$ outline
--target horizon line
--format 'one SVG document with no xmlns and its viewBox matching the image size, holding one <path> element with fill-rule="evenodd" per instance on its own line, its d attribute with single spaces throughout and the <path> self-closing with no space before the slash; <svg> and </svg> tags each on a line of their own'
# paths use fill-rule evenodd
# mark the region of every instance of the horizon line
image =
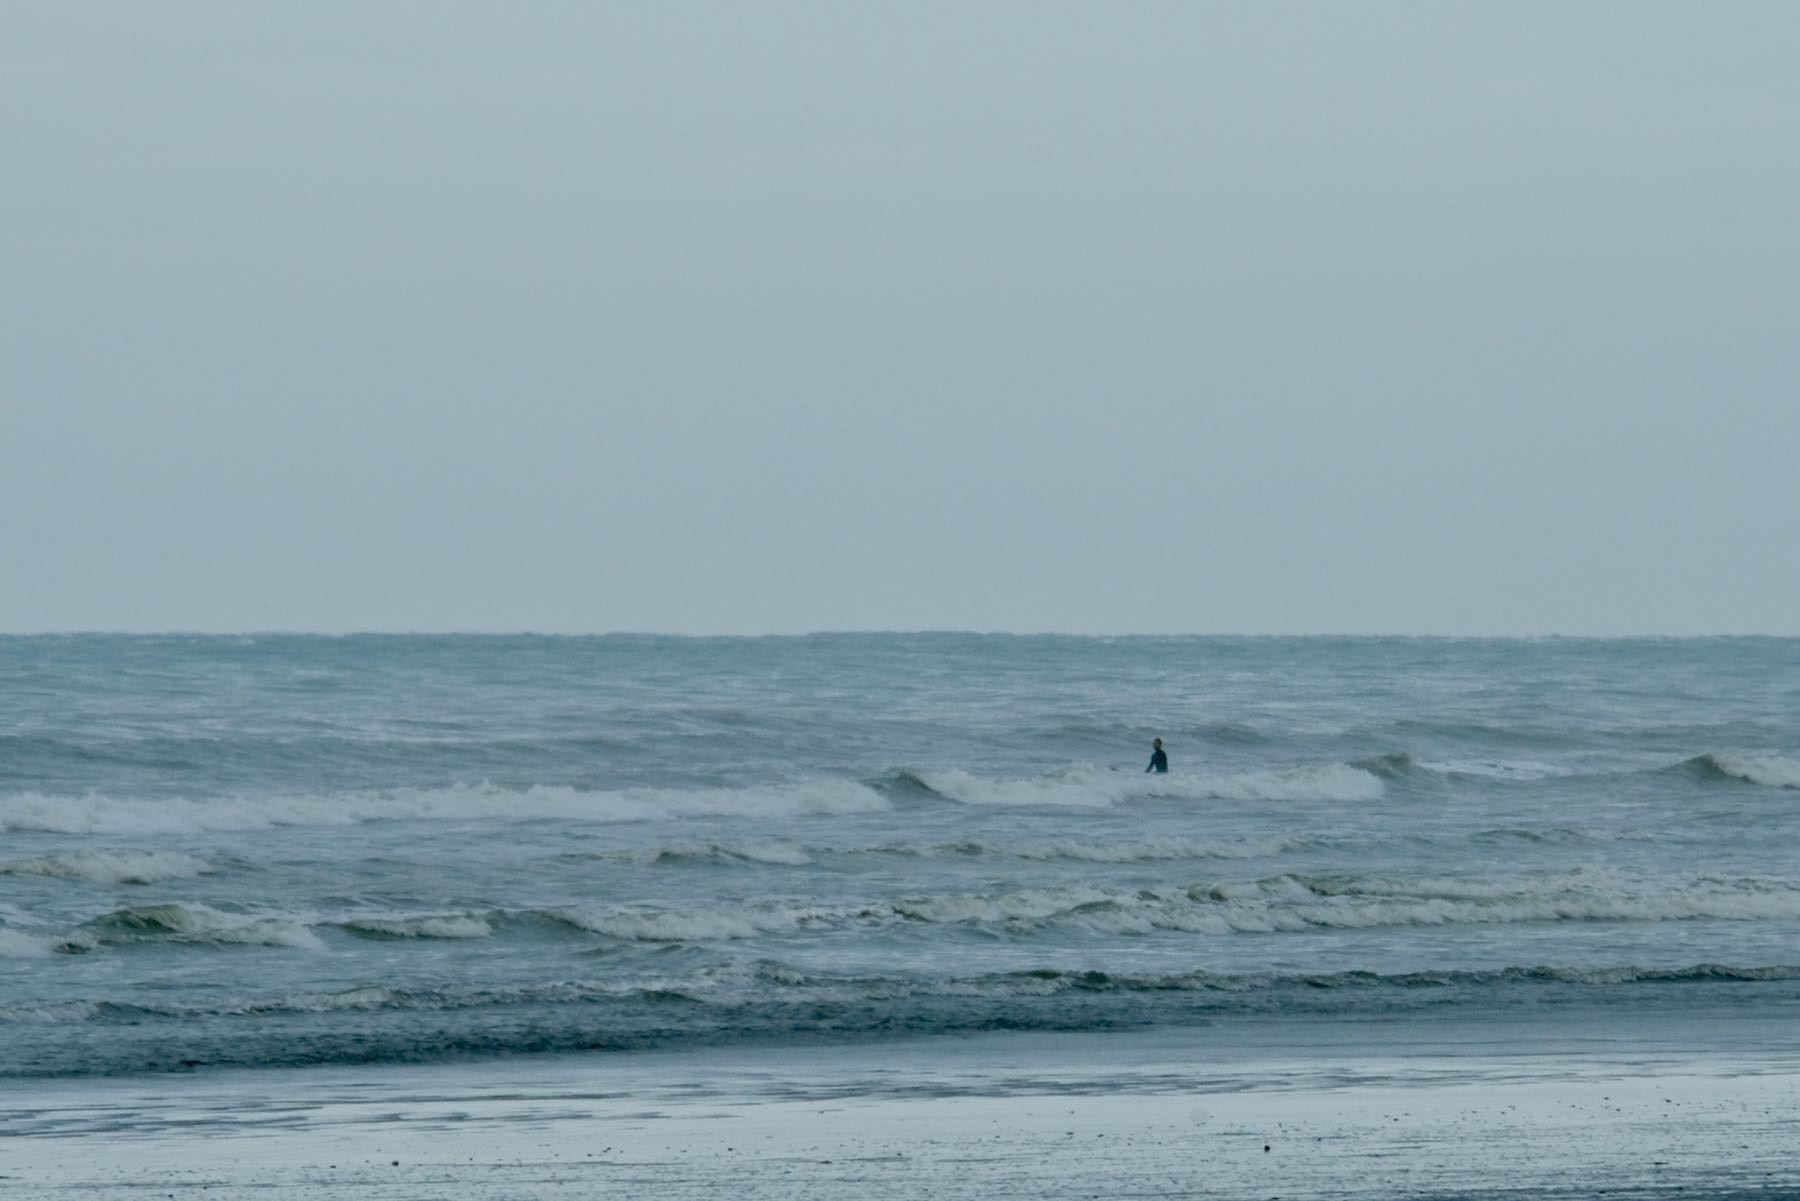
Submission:
<svg viewBox="0 0 1800 1201">
<path fill-rule="evenodd" d="M 887 628 L 846 627 L 790 631 L 722 631 L 692 632 L 646 629 L 581 630 L 501 629 L 415 629 L 354 628 L 345 630 L 260 628 L 226 629 L 108 629 L 104 628 L 0 630 L 0 638 L 114 637 L 169 638 L 503 638 L 653 638 L 698 640 L 793 639 L 864 636 L 917 637 L 946 636 L 1012 638 L 1175 639 L 1371 639 L 1528 641 L 1537 640 L 1657 640 L 1800 639 L 1800 632 L 1735 631 L 1675 632 L 1644 631 L 1605 633 L 1554 631 L 1525 632 L 1291 631 L 1119 631 L 1023 630 L 940 627 Z"/>
</svg>

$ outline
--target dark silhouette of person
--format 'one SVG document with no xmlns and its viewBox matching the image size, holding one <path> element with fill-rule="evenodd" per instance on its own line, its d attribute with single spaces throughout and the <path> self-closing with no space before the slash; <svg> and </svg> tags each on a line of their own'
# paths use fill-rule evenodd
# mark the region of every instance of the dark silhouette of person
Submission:
<svg viewBox="0 0 1800 1201">
<path fill-rule="evenodd" d="M 1168 769 L 1168 761 L 1160 738 L 1155 738 L 1152 743 L 1153 749 L 1152 756 L 1145 772 L 1167 773 Z"/>
</svg>

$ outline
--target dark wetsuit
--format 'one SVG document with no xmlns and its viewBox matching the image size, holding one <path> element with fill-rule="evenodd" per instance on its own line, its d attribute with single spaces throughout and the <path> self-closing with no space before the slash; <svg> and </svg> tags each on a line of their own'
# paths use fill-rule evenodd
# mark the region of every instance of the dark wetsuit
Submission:
<svg viewBox="0 0 1800 1201">
<path fill-rule="evenodd" d="M 1167 757 L 1163 749 L 1159 747 L 1154 749 L 1146 772 L 1166 773 L 1168 769 Z"/>
</svg>

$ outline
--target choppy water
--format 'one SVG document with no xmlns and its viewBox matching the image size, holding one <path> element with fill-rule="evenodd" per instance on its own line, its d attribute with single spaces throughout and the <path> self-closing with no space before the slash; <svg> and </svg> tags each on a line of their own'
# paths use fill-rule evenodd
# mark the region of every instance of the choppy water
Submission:
<svg viewBox="0 0 1800 1201">
<path fill-rule="evenodd" d="M 0 1075 L 113 1074 L 194 1066 L 409 1061 L 464 1055 L 941 1034 L 982 1029 L 1084 1030 L 1352 1016 L 1650 1016 L 1800 1013 L 1800 640 L 1107 639 L 957 635 L 845 635 L 790 639 L 403 637 L 150 638 L 98 636 L 0 639 Z M 1171 774 L 1143 775 L 1152 735 L 1168 743 Z"/>
</svg>

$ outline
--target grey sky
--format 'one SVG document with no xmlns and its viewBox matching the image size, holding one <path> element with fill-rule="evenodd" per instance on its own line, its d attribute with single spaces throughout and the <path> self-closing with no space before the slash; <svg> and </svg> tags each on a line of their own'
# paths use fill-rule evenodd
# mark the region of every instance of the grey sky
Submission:
<svg viewBox="0 0 1800 1201">
<path fill-rule="evenodd" d="M 1769 4 L 83 4 L 0 1 L 0 629 L 787 632 L 855 628 L 1241 632 L 1800 633 L 1800 71 L 1800 5 Z"/>
</svg>

